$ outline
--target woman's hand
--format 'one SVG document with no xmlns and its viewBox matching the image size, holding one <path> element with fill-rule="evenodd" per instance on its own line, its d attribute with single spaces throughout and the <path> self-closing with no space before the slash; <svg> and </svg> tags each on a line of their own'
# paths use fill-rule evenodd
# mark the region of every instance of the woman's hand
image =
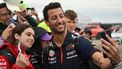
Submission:
<svg viewBox="0 0 122 69">
<path fill-rule="evenodd" d="M 26 58 L 26 56 L 24 54 L 20 53 L 19 54 L 17 57 L 16 61 L 16 65 L 20 66 L 21 67 L 25 67 L 29 65 L 29 63 L 30 63 L 28 58 Z"/>
</svg>

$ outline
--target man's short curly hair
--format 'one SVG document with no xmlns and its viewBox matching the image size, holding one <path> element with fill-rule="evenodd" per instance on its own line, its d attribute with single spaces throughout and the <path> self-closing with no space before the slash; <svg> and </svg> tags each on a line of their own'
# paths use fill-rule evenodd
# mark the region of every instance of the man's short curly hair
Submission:
<svg viewBox="0 0 122 69">
<path fill-rule="evenodd" d="M 2 8 L 7 7 L 6 3 L 0 3 L 0 8 Z"/>
<path fill-rule="evenodd" d="M 48 21 L 48 10 L 57 8 L 61 8 L 62 10 L 63 12 L 63 10 L 59 2 L 52 2 L 50 3 L 44 7 L 43 11 L 43 15 L 45 20 Z"/>
</svg>

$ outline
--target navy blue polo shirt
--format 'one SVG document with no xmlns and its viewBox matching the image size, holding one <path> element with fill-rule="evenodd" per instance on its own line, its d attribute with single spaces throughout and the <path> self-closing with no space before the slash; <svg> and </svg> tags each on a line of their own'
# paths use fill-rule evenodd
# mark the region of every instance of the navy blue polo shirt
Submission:
<svg viewBox="0 0 122 69">
<path fill-rule="evenodd" d="M 48 49 L 48 53 L 49 54 L 45 55 L 45 51 L 43 57 L 44 67 L 46 67 L 46 69 L 89 69 L 84 67 L 88 67 L 84 65 L 86 64 L 81 63 L 83 64 L 80 63 L 80 61 L 81 61 L 76 52 L 76 50 L 73 43 L 72 42 L 72 41 L 74 38 L 72 33 L 68 32 L 63 44 L 61 47 L 57 47 L 54 41 L 52 41 L 52 45 L 54 46 L 50 46 Z M 87 59 L 91 58 L 91 56 L 95 51 L 96 53 L 96 49 L 94 49 L 90 41 L 81 36 L 79 39 L 78 45 L 79 43 L 78 47 L 80 51 L 80 55 L 81 54 L 83 59 L 87 60 Z"/>
</svg>

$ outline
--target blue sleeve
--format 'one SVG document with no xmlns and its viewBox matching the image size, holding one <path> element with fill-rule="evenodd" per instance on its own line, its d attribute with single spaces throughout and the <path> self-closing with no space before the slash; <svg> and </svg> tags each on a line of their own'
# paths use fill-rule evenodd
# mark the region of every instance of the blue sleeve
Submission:
<svg viewBox="0 0 122 69">
<path fill-rule="evenodd" d="M 86 60 L 91 58 L 91 56 L 94 52 L 99 51 L 93 47 L 91 42 L 87 39 L 83 37 L 82 37 L 80 38 L 79 39 L 79 45 L 78 45 L 80 49 L 81 53 L 82 54 L 84 59 L 86 59 Z"/>
</svg>

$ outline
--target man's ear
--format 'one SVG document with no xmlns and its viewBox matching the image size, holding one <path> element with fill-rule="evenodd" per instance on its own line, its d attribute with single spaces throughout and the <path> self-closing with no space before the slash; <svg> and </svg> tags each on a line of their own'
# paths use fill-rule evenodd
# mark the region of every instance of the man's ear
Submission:
<svg viewBox="0 0 122 69">
<path fill-rule="evenodd" d="M 17 33 L 14 35 L 15 39 L 17 39 L 17 41 L 20 37 Z"/>
</svg>

